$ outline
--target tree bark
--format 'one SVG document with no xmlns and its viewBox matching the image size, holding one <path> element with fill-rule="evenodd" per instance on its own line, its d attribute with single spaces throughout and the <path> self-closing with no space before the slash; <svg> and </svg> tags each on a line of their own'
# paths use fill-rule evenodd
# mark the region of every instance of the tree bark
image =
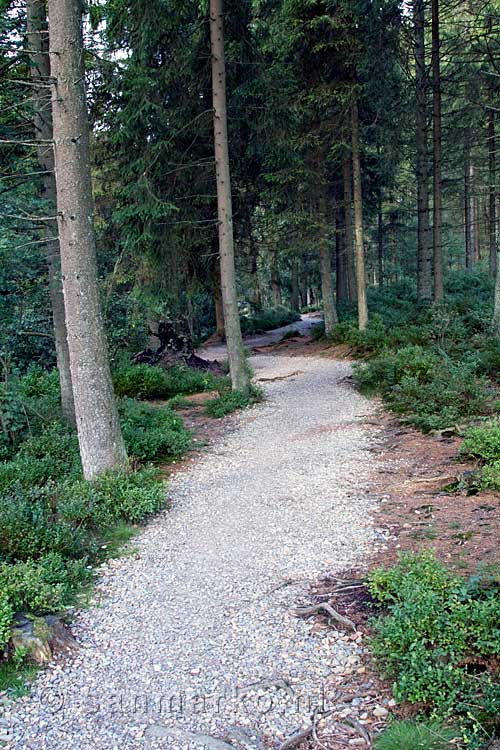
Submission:
<svg viewBox="0 0 500 750">
<path fill-rule="evenodd" d="M 277 249 L 271 250 L 271 261 L 270 265 L 271 277 L 271 284 L 272 304 L 275 308 L 281 306 L 282 301 L 281 294 L 281 287 L 278 268 L 278 253 Z"/>
<path fill-rule="evenodd" d="M 378 282 L 379 286 L 382 286 L 384 278 L 384 239 L 383 216 L 383 195 L 381 187 L 378 194 L 377 227 L 377 248 L 378 270 Z"/>
<path fill-rule="evenodd" d="M 427 77 L 425 65 L 425 19 L 424 0 L 413 0 L 413 12 L 415 43 L 414 50 L 416 81 L 416 161 L 417 195 L 417 285 L 418 297 L 422 300 L 429 300 L 432 296 L 431 284 L 432 280 L 432 263 L 429 230 L 429 196 L 428 173 L 427 134 Z"/>
<path fill-rule="evenodd" d="M 27 14 L 27 45 L 29 50 L 30 76 L 32 83 L 32 98 L 34 106 L 34 121 L 35 139 L 41 142 L 37 150 L 37 159 L 42 173 L 41 188 L 42 196 L 47 202 L 49 215 L 54 215 L 54 219 L 44 223 L 45 244 L 48 272 L 48 280 L 53 322 L 57 366 L 59 375 L 62 413 L 65 419 L 75 427 L 76 422 L 67 337 L 60 264 L 60 253 L 58 235 L 56 212 L 57 208 L 53 145 L 46 145 L 53 140 L 52 116 L 50 104 L 50 96 L 47 89 L 47 82 L 50 78 L 50 65 L 45 0 L 28 0 L 26 8 Z"/>
<path fill-rule="evenodd" d="M 52 106 L 59 236 L 68 343 L 78 437 L 84 477 L 89 479 L 107 470 L 125 466 L 127 459 L 114 398 L 97 283 L 96 254 L 93 220 L 93 204 L 89 152 L 89 137 L 82 35 L 82 8 L 79 0 L 49 0 L 49 35 L 51 74 L 53 78 Z"/>
<path fill-rule="evenodd" d="M 324 185 L 320 184 L 319 188 L 318 203 L 319 233 L 319 247 L 320 263 L 321 285 L 325 330 L 325 336 L 331 336 L 338 321 L 336 308 L 334 298 L 334 292 L 332 274 L 331 254 L 328 241 L 327 222 L 327 205 Z"/>
<path fill-rule="evenodd" d="M 296 312 L 300 312 L 299 278 L 299 258 L 294 256 L 293 256 L 291 260 L 291 309 Z"/>
<path fill-rule="evenodd" d="M 466 140 L 464 158 L 464 227 L 465 249 L 465 268 L 469 270 L 473 268 L 474 262 L 474 214 L 472 190 L 473 167 L 470 160 L 470 146 L 469 144 L 470 134 L 466 134 Z"/>
<path fill-rule="evenodd" d="M 441 86 L 440 61 L 439 0 L 432 0 L 432 60 L 433 82 L 433 247 L 434 269 L 434 302 L 440 302 L 443 298 L 443 269 L 442 246 L 442 151 L 441 122 Z"/>
<path fill-rule="evenodd" d="M 498 236 L 496 203 L 497 199 L 496 192 L 496 140 L 495 117 L 495 111 L 491 108 L 488 113 L 488 172 L 489 176 L 488 181 L 489 189 L 488 193 L 489 205 L 488 237 L 489 241 L 489 264 L 491 276 L 496 276 L 498 265 L 498 244 L 497 240 Z"/>
<path fill-rule="evenodd" d="M 365 330 L 368 322 L 368 313 L 366 293 L 363 223 L 363 212 L 360 155 L 359 132 L 358 103 L 355 95 L 351 105 L 352 151 L 353 175 L 353 192 L 354 214 L 355 242 L 356 272 L 358 311 L 358 322 L 359 330 Z"/>
<path fill-rule="evenodd" d="M 346 301 L 349 299 L 348 286 L 347 263 L 347 259 L 345 241 L 344 213 L 341 201 L 337 199 L 335 208 L 336 232 L 336 291 L 337 301 Z"/>
<path fill-rule="evenodd" d="M 352 226 L 352 212 L 351 208 L 352 200 L 352 191 L 351 158 L 347 157 L 343 162 L 344 226 L 345 247 L 347 268 L 347 280 L 349 300 L 352 302 L 356 300 L 356 282 L 353 245 Z"/>
<path fill-rule="evenodd" d="M 238 307 L 235 265 L 231 190 L 227 124 L 226 75 L 224 49 L 223 10 L 223 0 L 210 0 L 210 31 L 212 62 L 212 79 L 214 143 L 216 170 L 221 280 L 226 336 L 230 373 L 233 390 L 247 392 L 251 386 L 245 360 Z"/>
<path fill-rule="evenodd" d="M 217 257 L 214 262 L 213 277 L 213 286 L 214 302 L 216 326 L 216 335 L 222 342 L 225 338 L 225 331 L 222 294 L 221 288 L 220 267 L 219 259 Z"/>
</svg>

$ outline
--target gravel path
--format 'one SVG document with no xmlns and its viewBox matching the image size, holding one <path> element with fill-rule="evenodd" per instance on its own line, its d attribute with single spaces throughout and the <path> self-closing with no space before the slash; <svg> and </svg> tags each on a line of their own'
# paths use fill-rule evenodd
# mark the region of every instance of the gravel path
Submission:
<svg viewBox="0 0 500 750">
<path fill-rule="evenodd" d="M 234 726 L 233 739 L 237 748 L 258 747 L 256 741 L 246 745 L 245 731 L 262 736 L 265 747 L 274 747 L 311 716 L 327 678 L 354 670 L 360 654 L 358 642 L 335 630 L 313 628 L 313 623 L 291 617 L 290 607 L 308 602 L 308 585 L 327 571 L 339 571 L 355 564 L 375 541 L 369 513 L 374 502 L 367 490 L 374 459 L 368 449 L 377 440 L 377 429 L 363 422 L 376 408 L 342 380 L 349 372 L 349 364 L 316 358 L 263 356 L 252 358 L 257 378 L 271 378 L 299 371 L 297 376 L 265 383 L 267 401 L 234 418 L 234 428 L 202 458 L 175 476 L 170 486 L 171 508 L 153 519 L 137 539 L 137 554 L 109 562 L 103 569 L 92 607 L 78 615 L 73 630 L 82 647 L 72 659 L 64 658 L 40 674 L 30 695 L 11 705 L 5 716 L 10 730 L 4 746 L 13 750 L 151 750 L 158 748 L 221 750 L 229 745 L 212 740 Z"/>
</svg>

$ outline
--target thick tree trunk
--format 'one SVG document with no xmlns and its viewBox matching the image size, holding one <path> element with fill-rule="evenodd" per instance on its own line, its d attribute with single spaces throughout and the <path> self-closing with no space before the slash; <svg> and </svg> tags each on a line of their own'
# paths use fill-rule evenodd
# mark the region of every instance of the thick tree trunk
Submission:
<svg viewBox="0 0 500 750">
<path fill-rule="evenodd" d="M 490 109 L 488 113 L 488 143 L 489 165 L 488 172 L 489 176 L 488 180 L 489 190 L 489 215 L 488 228 L 489 250 L 489 262 L 490 272 L 493 277 L 497 273 L 498 261 L 498 244 L 497 240 L 498 236 L 496 203 L 497 199 L 496 192 L 496 141 L 495 118 L 495 113 L 494 109 Z"/>
<path fill-rule="evenodd" d="M 348 289 L 347 260 L 345 242 L 344 212 L 341 201 L 337 199 L 335 212 L 336 217 L 336 291 L 337 301 L 347 301 L 349 298 Z"/>
<path fill-rule="evenodd" d="M 441 108 L 440 45 L 439 12 L 439 0 L 432 0 L 432 60 L 433 82 L 433 247 L 434 269 L 434 300 L 439 303 L 443 298 L 443 269 L 442 246 L 442 167 Z"/>
<path fill-rule="evenodd" d="M 281 291 L 281 287 L 278 268 L 278 251 L 275 249 L 271 251 L 271 261 L 270 265 L 271 277 L 271 284 L 272 304 L 274 307 L 278 307 L 282 304 Z"/>
<path fill-rule="evenodd" d="M 238 309 L 234 249 L 233 225 L 227 124 L 226 79 L 224 48 L 223 15 L 223 7 L 222 0 L 210 0 L 210 29 L 212 64 L 212 84 L 214 119 L 214 141 L 216 172 L 219 231 L 219 245 L 221 272 L 221 281 L 227 346 L 230 372 L 233 390 L 249 392 L 250 382 L 245 360 Z"/>
<path fill-rule="evenodd" d="M 424 0 L 413 0 L 413 12 L 415 43 L 414 51 L 416 82 L 416 166 L 417 188 L 417 247 L 417 289 L 419 299 L 426 300 L 432 298 L 432 262 L 429 231 L 429 196 L 428 173 L 427 134 L 427 77 L 425 65 L 425 19 Z"/>
<path fill-rule="evenodd" d="M 42 174 L 42 196 L 47 202 L 49 215 L 53 215 L 55 219 L 45 222 L 46 253 L 48 269 L 48 279 L 53 321 L 57 365 L 61 392 L 61 405 L 64 418 L 72 425 L 76 425 L 68 346 L 60 265 L 60 254 L 56 213 L 56 193 L 53 146 L 48 144 L 53 140 L 52 117 L 47 82 L 50 78 L 50 65 L 45 0 L 28 0 L 26 8 L 27 12 L 27 37 L 30 65 L 30 75 L 32 83 L 32 98 L 34 106 L 34 120 L 35 138 L 42 143 L 37 150 L 37 158 Z"/>
<path fill-rule="evenodd" d="M 356 300 L 356 282 L 354 256 L 352 228 L 352 212 L 351 208 L 352 200 L 352 166 L 350 157 L 343 160 L 343 184 L 344 226 L 345 246 L 347 269 L 347 279 L 349 300 L 352 302 Z"/>
<path fill-rule="evenodd" d="M 356 97 L 354 95 L 351 107 L 352 149 L 353 175 L 353 190 L 355 242 L 356 271 L 359 330 L 364 330 L 368 322 L 368 312 L 366 294 L 365 265 L 364 252 L 363 217 L 362 190 L 361 177 L 359 132 L 358 105 Z"/>
<path fill-rule="evenodd" d="M 293 256 L 291 260 L 291 309 L 297 312 L 301 311 L 300 310 L 299 280 L 299 258 L 294 256 Z"/>
<path fill-rule="evenodd" d="M 93 220 L 93 205 L 89 153 L 89 135 L 83 60 L 81 3 L 77 0 L 49 0 L 49 34 L 51 73 L 53 80 L 52 105 L 59 236 L 68 343 L 78 436 L 84 476 L 89 479 L 104 471 L 126 465 L 126 455 L 113 394 L 106 342 L 97 285 L 96 253 Z"/>
<path fill-rule="evenodd" d="M 331 254 L 328 241 L 327 220 L 327 205 L 324 185 L 320 185 L 318 198 L 319 240 L 320 269 L 325 331 L 326 336 L 331 336 L 338 321 L 334 297 L 334 292 L 332 274 Z"/>
<path fill-rule="evenodd" d="M 222 294 L 220 272 L 220 265 L 218 257 L 215 258 L 213 273 L 213 285 L 214 303 L 216 326 L 216 336 L 221 340 L 225 340 L 225 331 Z"/>
</svg>

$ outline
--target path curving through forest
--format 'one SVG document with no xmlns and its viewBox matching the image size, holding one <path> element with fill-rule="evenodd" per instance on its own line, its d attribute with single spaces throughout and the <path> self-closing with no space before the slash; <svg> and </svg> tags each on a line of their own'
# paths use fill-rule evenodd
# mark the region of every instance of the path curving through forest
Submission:
<svg viewBox="0 0 500 750">
<path fill-rule="evenodd" d="M 321 702 L 324 684 L 341 682 L 344 671 L 358 663 L 359 645 L 335 630 L 313 628 L 312 622 L 291 616 L 290 608 L 310 601 L 307 587 L 326 571 L 341 571 L 359 562 L 375 540 L 369 514 L 374 502 L 369 493 L 369 479 L 375 460 L 370 450 L 377 441 L 377 428 L 366 421 L 376 408 L 345 382 L 350 364 L 321 358 L 266 355 L 251 358 L 258 379 L 263 377 L 267 401 L 235 417 L 226 436 L 173 478 L 169 490 L 170 508 L 153 519 L 136 539 L 137 554 L 110 561 L 103 568 L 93 607 L 78 614 L 72 629 L 81 647 L 73 657 L 61 659 L 39 675 L 30 694 L 11 705 L 5 716 L 10 733 L 4 735 L 4 746 L 10 750 L 143 750 L 169 748 L 222 750 L 232 746 L 221 741 L 225 735 L 238 749 L 273 747 L 311 717 L 311 711 Z"/>
</svg>

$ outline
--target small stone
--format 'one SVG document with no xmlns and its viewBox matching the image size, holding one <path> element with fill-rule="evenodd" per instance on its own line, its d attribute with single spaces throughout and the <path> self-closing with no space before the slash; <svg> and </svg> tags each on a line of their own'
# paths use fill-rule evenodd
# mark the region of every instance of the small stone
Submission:
<svg viewBox="0 0 500 750">
<path fill-rule="evenodd" d="M 385 708 L 379 705 L 377 705 L 373 711 L 373 715 L 378 718 L 385 718 L 388 714 L 388 710 Z"/>
</svg>

